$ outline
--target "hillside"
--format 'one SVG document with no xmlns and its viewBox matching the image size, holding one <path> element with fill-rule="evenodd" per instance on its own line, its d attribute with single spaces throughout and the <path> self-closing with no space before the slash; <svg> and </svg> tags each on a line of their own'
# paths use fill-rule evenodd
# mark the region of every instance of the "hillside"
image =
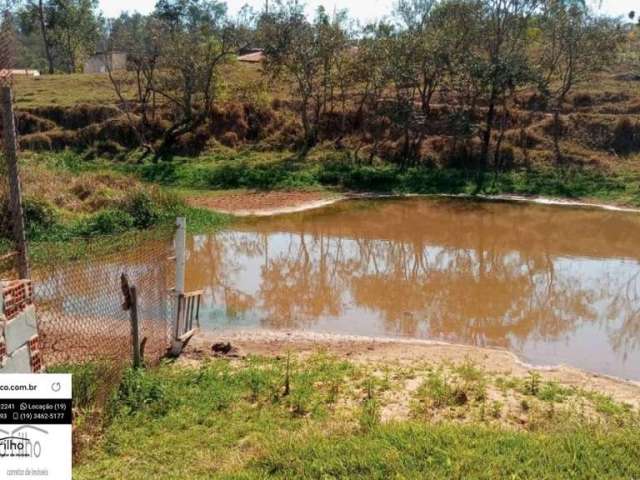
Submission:
<svg viewBox="0 0 640 480">
<path fill-rule="evenodd" d="M 21 145 L 24 150 L 44 151 L 68 148 L 80 151 L 95 148 L 101 153 L 110 154 L 135 146 L 136 139 L 129 122 L 118 104 L 107 75 L 55 75 L 36 78 L 19 79 L 15 85 Z M 218 143 L 235 148 L 252 148 L 294 151 L 300 127 L 295 115 L 295 105 L 285 97 L 287 84 L 267 85 L 256 66 L 239 63 L 225 66 L 220 97 L 215 110 L 205 125 L 181 138 L 179 153 L 191 156 L 215 152 Z M 562 149 L 569 164 L 602 168 L 632 167 L 640 152 L 640 79 L 619 70 L 602 74 L 571 95 L 562 112 Z M 503 120 L 506 125 L 501 143 L 501 168 L 505 170 L 553 163 L 551 131 L 551 114 L 542 110 L 534 93 L 522 91 Z M 353 112 L 344 120 L 338 112 L 325 114 L 320 127 L 320 148 L 357 149 L 362 159 L 370 161 L 372 148 L 376 143 L 375 157 L 389 161 L 398 150 L 401 139 L 387 118 L 355 118 Z M 436 102 L 429 117 L 422 119 L 426 133 L 419 163 L 444 167 L 455 167 L 461 165 L 464 156 L 471 155 L 467 146 L 457 145 L 447 126 L 453 106 Z M 130 92 L 134 85 L 130 79 L 124 92 Z M 162 116 L 166 122 L 172 115 L 167 110 Z M 158 138 L 163 125 L 159 119 Z"/>
</svg>

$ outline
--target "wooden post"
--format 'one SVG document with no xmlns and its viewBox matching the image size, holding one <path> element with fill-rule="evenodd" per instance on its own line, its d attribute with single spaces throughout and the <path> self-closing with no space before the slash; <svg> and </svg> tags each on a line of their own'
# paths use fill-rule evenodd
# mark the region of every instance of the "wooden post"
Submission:
<svg viewBox="0 0 640 480">
<path fill-rule="evenodd" d="M 130 286 L 130 285 L 126 274 L 121 274 L 121 286 L 124 297 L 123 310 L 130 312 L 131 329 L 133 357 L 133 367 L 138 368 L 142 367 L 141 347 L 139 337 L 139 328 L 138 307 L 136 286 Z"/>
<path fill-rule="evenodd" d="M 12 90 L 8 85 L 1 88 L 1 98 L 2 104 L 4 148 L 10 191 L 9 207 L 12 218 L 13 232 L 16 249 L 18 253 L 17 262 L 18 272 L 21 278 L 25 279 L 30 278 L 28 258 L 28 251 L 26 241 L 20 182 L 17 158 L 17 145 L 14 112 L 13 113 Z"/>
<path fill-rule="evenodd" d="M 133 352 L 133 367 L 138 368 L 142 367 L 139 334 L 139 329 L 138 308 L 136 287 L 132 286 L 130 289 L 131 307 L 130 312 L 132 336 Z"/>
</svg>

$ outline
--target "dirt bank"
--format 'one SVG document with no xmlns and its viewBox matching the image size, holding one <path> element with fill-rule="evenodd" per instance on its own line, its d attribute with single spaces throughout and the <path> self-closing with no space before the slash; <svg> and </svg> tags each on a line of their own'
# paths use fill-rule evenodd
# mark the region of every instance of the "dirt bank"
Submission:
<svg viewBox="0 0 640 480">
<path fill-rule="evenodd" d="M 187 202 L 194 207 L 207 208 L 223 213 L 228 213 L 237 216 L 266 216 L 296 212 L 326 206 L 341 200 L 345 197 L 327 192 L 283 191 L 234 191 L 218 193 L 211 195 L 192 195 L 187 198 Z"/>
<path fill-rule="evenodd" d="M 503 350 L 416 340 L 388 339 L 288 331 L 247 330 L 238 331 L 202 332 L 188 346 L 185 359 L 195 360 L 213 355 L 211 345 L 220 342 L 229 342 L 238 349 L 238 355 L 282 356 L 290 352 L 302 355 L 324 350 L 339 357 L 363 364 L 405 367 L 420 364 L 425 368 L 426 363 L 432 366 L 458 364 L 469 361 L 493 377 L 505 376 L 521 380 L 526 379 L 533 370 L 540 375 L 542 382 L 556 382 L 563 386 L 610 396 L 616 401 L 640 408 L 640 382 L 626 381 L 582 371 L 565 365 L 542 367 L 534 367 L 523 362 L 513 353 Z M 409 389 L 418 387 L 409 385 Z"/>
</svg>

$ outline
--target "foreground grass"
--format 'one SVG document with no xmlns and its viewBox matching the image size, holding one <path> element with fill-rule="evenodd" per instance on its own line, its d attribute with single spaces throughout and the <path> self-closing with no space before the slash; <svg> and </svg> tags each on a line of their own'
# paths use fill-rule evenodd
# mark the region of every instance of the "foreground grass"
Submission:
<svg viewBox="0 0 640 480">
<path fill-rule="evenodd" d="M 595 394 L 568 390 L 533 379 L 522 380 L 495 378 L 469 364 L 453 367 L 445 373 L 441 368 L 407 369 L 386 365 L 378 368 L 337 360 L 321 352 L 305 359 L 271 359 L 251 357 L 238 363 L 215 359 L 194 367 L 164 365 L 150 372 L 127 372 L 117 394 L 107 408 L 109 419 L 101 440 L 91 445 L 76 465 L 74 478 L 134 479 L 289 478 L 632 478 L 640 476 L 640 435 L 637 412 Z M 390 392 L 396 391 L 406 380 L 416 376 L 424 381 L 422 387 L 412 394 L 412 414 L 404 420 L 380 421 Z M 514 428 L 503 422 L 511 415 L 506 407 L 498 406 L 480 391 L 490 392 L 489 384 L 504 389 L 514 388 L 527 397 L 519 415 L 539 419 Z M 571 404 L 594 400 L 586 410 L 603 411 L 595 417 L 572 409 Z M 482 405 L 486 405 L 487 415 L 476 415 Z M 562 404 L 571 395 L 574 400 Z"/>
</svg>

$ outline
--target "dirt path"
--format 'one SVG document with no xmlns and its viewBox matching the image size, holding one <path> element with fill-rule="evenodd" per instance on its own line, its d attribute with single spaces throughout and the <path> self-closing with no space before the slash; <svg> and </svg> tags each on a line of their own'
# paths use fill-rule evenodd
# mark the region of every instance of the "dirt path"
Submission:
<svg viewBox="0 0 640 480">
<path fill-rule="evenodd" d="M 523 379 L 532 371 L 539 373 L 543 381 L 557 382 L 563 386 L 592 391 L 611 396 L 615 400 L 640 408 L 640 382 L 626 381 L 587 372 L 568 366 L 536 367 L 524 363 L 514 354 L 505 350 L 413 340 L 384 339 L 293 331 L 248 330 L 238 331 L 203 332 L 192 340 L 185 355 L 186 359 L 199 359 L 213 355 L 211 347 L 215 342 L 230 343 L 237 348 L 238 355 L 282 356 L 290 352 L 300 354 L 309 354 L 323 349 L 339 357 L 363 363 L 380 364 L 410 365 L 420 362 L 427 362 L 437 365 L 470 361 L 494 376 L 505 375 Z"/>
</svg>

